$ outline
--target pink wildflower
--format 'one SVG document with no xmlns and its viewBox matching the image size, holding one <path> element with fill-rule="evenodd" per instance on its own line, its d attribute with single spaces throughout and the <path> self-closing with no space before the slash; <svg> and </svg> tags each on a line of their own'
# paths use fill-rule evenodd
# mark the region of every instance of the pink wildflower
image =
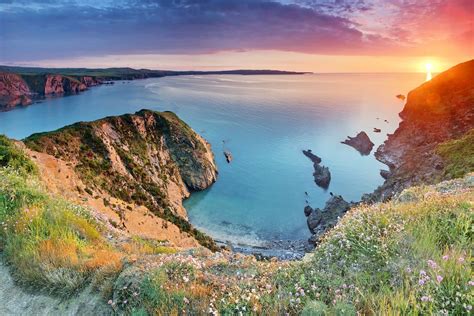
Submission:
<svg viewBox="0 0 474 316">
<path fill-rule="evenodd" d="M 438 283 L 442 283 L 441 282 L 443 279 L 444 278 L 440 275 L 436 275 L 438 276 L 436 278 Z"/>
<path fill-rule="evenodd" d="M 438 267 L 437 266 L 436 262 L 432 260 L 428 260 L 427 262 L 430 267 L 434 269 Z"/>
</svg>

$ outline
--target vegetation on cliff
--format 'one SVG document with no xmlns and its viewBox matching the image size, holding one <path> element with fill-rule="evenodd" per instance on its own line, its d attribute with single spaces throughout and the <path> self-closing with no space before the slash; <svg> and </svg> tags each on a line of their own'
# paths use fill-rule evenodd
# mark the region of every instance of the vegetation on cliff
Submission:
<svg viewBox="0 0 474 316">
<path fill-rule="evenodd" d="M 451 179 L 461 177 L 470 172 L 474 171 L 474 129 L 472 129 L 461 138 L 447 141 L 438 145 L 435 152 L 442 157 L 444 161 L 444 176 Z"/>
<path fill-rule="evenodd" d="M 127 202 L 145 206 L 158 216 L 174 224 L 195 238 L 203 245 L 215 250 L 216 247 L 212 239 L 192 227 L 181 212 L 181 200 L 189 195 L 188 190 L 203 190 L 215 181 L 217 173 L 210 146 L 172 112 L 156 112 L 143 110 L 132 115 L 110 117 L 93 122 L 80 122 L 53 132 L 34 134 L 23 141 L 30 148 L 39 152 L 44 152 L 73 164 L 77 173 L 88 186 L 87 190 L 92 194 L 103 191 L 108 192 L 111 196 Z"/>
</svg>

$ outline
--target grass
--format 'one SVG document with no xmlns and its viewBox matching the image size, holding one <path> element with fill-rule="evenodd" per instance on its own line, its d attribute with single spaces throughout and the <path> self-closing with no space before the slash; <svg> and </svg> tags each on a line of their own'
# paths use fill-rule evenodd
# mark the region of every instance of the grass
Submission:
<svg viewBox="0 0 474 316">
<path fill-rule="evenodd" d="M 12 143 L 3 139 L 2 145 L 2 152 L 10 153 L 3 156 L 0 172 L 0 247 L 6 260 L 12 266 L 12 273 L 19 283 L 35 288 L 62 295 L 68 295 L 80 289 L 89 281 L 119 272 L 122 267 L 121 254 L 113 249 L 101 235 L 99 226 L 90 216 L 88 210 L 60 199 L 51 197 L 43 191 L 35 173 L 27 172 L 34 169 L 33 164 L 24 153 Z"/>
<path fill-rule="evenodd" d="M 0 135 L 0 167 L 9 167 L 14 169 L 18 172 L 22 174 L 37 174 L 37 169 L 33 162 L 18 148 L 14 144 L 13 142 L 4 135 Z"/>
<path fill-rule="evenodd" d="M 439 145 L 435 151 L 442 157 L 445 162 L 445 166 L 444 171 L 446 176 L 451 179 L 461 177 L 470 172 L 474 172 L 474 129 L 472 129 L 459 139 L 448 141 Z"/>
<path fill-rule="evenodd" d="M 281 274 L 277 283 L 282 290 L 281 295 L 286 297 L 288 304 L 286 308 L 296 313 L 309 304 L 322 306 L 334 315 L 339 304 L 346 304 L 364 314 L 442 314 L 446 313 L 459 315 L 468 314 L 473 300 L 471 279 L 472 271 L 470 266 L 474 219 L 473 212 L 473 194 L 471 189 L 460 195 L 444 195 L 427 188 L 419 188 L 403 193 L 417 196 L 416 202 L 406 203 L 397 201 L 373 206 L 361 206 L 351 212 L 326 236 L 309 261 Z"/>
</svg>

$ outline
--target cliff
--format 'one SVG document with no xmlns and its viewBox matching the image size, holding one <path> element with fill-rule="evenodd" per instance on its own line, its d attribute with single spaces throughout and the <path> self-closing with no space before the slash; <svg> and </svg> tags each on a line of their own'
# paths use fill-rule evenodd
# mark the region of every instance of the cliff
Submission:
<svg viewBox="0 0 474 316">
<path fill-rule="evenodd" d="M 27 105 L 31 103 L 31 92 L 28 86 L 21 76 L 16 74 L 6 73 L 0 73 L 0 110 L 8 110 L 13 108 L 18 105 Z"/>
<path fill-rule="evenodd" d="M 57 74 L 20 74 L 0 72 L 0 111 L 5 111 L 10 110 L 17 106 L 23 106 L 31 104 L 36 99 L 40 99 L 50 95 L 76 94 L 87 89 L 89 87 L 101 84 L 102 80 L 89 76 L 82 76 L 76 77 Z"/>
<path fill-rule="evenodd" d="M 49 158 L 32 153 L 31 155 L 37 163 L 41 160 L 46 161 L 52 156 L 62 162 L 61 169 L 66 170 L 69 165 L 85 187 L 70 185 L 75 194 L 81 193 L 103 206 L 111 206 L 115 214 L 109 214 L 115 225 L 129 231 L 132 230 L 140 234 L 149 232 L 148 237 L 161 237 L 168 240 L 166 232 L 171 228 L 184 234 L 181 239 L 194 238 L 203 245 L 213 248 L 214 244 L 212 240 L 196 230 L 188 223 L 186 212 L 182 205 L 182 200 L 188 197 L 191 191 L 206 189 L 216 180 L 217 171 L 210 145 L 174 114 L 170 112 L 156 112 L 143 110 L 132 115 L 126 115 L 105 118 L 94 122 L 80 122 L 54 132 L 35 134 L 24 140 L 25 145 L 32 151 L 47 154 Z M 151 220 L 140 215 L 142 212 L 154 214 L 160 221 Z M 53 184 L 60 192 L 62 183 Z M 174 239 L 175 243 L 181 244 L 179 236 Z M 61 175 L 50 177 L 50 182 Z M 68 182 L 71 178 L 60 182 Z M 135 209 L 141 210 L 136 214 Z"/>
<path fill-rule="evenodd" d="M 398 128 L 377 150 L 375 155 L 378 160 L 388 165 L 390 171 L 384 184 L 375 191 L 373 195 L 363 197 L 366 200 L 387 199 L 400 192 L 407 187 L 423 183 L 434 183 L 453 176 L 448 169 L 453 153 L 442 155 L 438 149 L 452 141 L 464 139 L 474 127 L 474 59 L 456 66 L 442 73 L 410 92 L 407 97 L 407 101 L 399 117 L 403 119 Z M 464 148 L 469 152 L 473 145 L 467 139 Z M 472 171 L 471 166 L 464 161 L 466 172 Z M 460 159 L 473 159 L 467 156 Z"/>
<path fill-rule="evenodd" d="M 0 111 L 5 111 L 10 110 L 19 105 L 27 105 L 32 103 L 32 99 L 41 99 L 48 95 L 76 94 L 90 87 L 96 86 L 101 84 L 105 81 L 120 80 L 130 80 L 152 78 L 158 78 L 167 76 L 190 75 L 282 75 L 305 74 L 304 72 L 296 72 L 272 70 L 237 70 L 215 71 L 179 71 L 121 68 L 90 69 L 84 68 L 50 68 L 20 67 L 0 66 Z"/>
</svg>

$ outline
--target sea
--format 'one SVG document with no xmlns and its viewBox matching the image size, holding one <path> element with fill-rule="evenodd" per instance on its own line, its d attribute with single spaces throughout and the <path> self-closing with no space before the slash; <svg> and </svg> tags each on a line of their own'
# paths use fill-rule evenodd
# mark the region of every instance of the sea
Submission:
<svg viewBox="0 0 474 316">
<path fill-rule="evenodd" d="M 331 193 L 341 195 L 348 201 L 358 201 L 364 193 L 371 192 L 384 182 L 379 170 L 388 168 L 374 158 L 375 149 L 398 127 L 400 120 L 398 115 L 405 103 L 395 95 L 405 94 L 425 81 L 425 74 L 409 73 L 385 73 L 381 74 L 315 74 L 293 75 L 227 75 L 181 76 L 128 81 L 117 81 L 113 84 L 94 87 L 78 95 L 48 98 L 32 105 L 0 113 L 0 133 L 19 140 L 33 133 L 53 130 L 78 121 L 89 121 L 109 116 L 135 112 L 141 109 L 174 112 L 212 145 L 219 171 L 218 181 L 205 191 L 195 192 L 184 203 L 192 224 L 218 240 L 251 245 L 257 245 L 272 240 L 303 240 L 310 236 L 303 210 L 306 205 L 323 208 Z M 312 162 L 301 152 L 308 148 L 323 159 L 321 164 L 330 168 L 331 182 L 327 189 L 320 188 L 314 183 Z M 364 130 L 376 145 L 370 155 L 363 156 L 353 148 L 340 143 L 348 136 L 353 136 Z M 226 162 L 224 151 L 231 151 L 233 158 L 230 164 Z M 374 133 L 374 128 L 382 129 L 380 133 Z"/>
</svg>

